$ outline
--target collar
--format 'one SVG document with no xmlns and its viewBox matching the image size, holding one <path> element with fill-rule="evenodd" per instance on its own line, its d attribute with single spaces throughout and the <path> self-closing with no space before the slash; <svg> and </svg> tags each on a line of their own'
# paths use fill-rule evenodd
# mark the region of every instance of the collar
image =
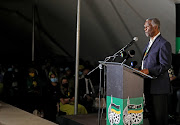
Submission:
<svg viewBox="0 0 180 125">
<path fill-rule="evenodd" d="M 160 32 L 152 39 L 150 39 L 150 43 L 153 43 L 155 40 L 160 34 Z"/>
</svg>

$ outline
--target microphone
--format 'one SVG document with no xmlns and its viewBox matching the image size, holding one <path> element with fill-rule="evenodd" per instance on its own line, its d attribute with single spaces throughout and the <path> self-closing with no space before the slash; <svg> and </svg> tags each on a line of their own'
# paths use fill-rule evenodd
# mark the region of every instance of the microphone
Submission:
<svg viewBox="0 0 180 125">
<path fill-rule="evenodd" d="M 137 61 L 132 61 L 130 65 L 131 65 L 132 69 L 133 68 L 137 65 Z"/>
<path fill-rule="evenodd" d="M 135 53 L 135 51 L 134 50 L 130 50 L 129 52 L 128 50 L 128 54 L 127 58 L 131 58 L 134 57 Z"/>
<path fill-rule="evenodd" d="M 134 57 L 135 53 L 135 51 L 134 50 L 130 50 L 129 52 L 128 50 L 128 53 L 127 57 L 123 60 L 122 65 L 124 63 L 130 58 Z"/>
<path fill-rule="evenodd" d="M 138 41 L 138 37 L 134 37 L 132 41 L 126 45 L 118 51 L 112 56 L 108 57 L 105 58 L 105 61 L 107 61 L 111 58 L 109 57 L 114 57 L 113 60 L 118 56 L 119 56 L 118 53 L 122 54 L 125 50 L 126 49 L 130 46 L 136 41 Z M 120 56 L 122 57 L 121 54 Z"/>
<path fill-rule="evenodd" d="M 135 42 L 138 41 L 138 37 L 134 37 L 132 41 L 126 45 L 124 49 L 125 49 L 130 46 Z"/>
<path fill-rule="evenodd" d="M 138 37 L 134 37 L 133 39 L 134 41 L 138 41 Z"/>
</svg>

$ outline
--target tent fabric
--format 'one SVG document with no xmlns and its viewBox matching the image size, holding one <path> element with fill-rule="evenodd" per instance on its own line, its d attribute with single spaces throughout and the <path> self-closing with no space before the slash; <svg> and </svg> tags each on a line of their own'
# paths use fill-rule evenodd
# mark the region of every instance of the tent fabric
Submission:
<svg viewBox="0 0 180 125">
<path fill-rule="evenodd" d="M 137 52 L 132 60 L 136 60 L 140 64 L 143 49 L 148 41 L 144 33 L 144 25 L 145 19 L 152 17 L 156 17 L 160 19 L 161 23 L 161 34 L 171 43 L 173 52 L 175 51 L 176 23 L 175 3 L 171 0 L 152 0 L 150 1 L 138 0 L 81 0 L 81 7 L 80 42 L 80 58 L 96 63 L 105 59 L 105 57 L 112 55 L 123 47 L 133 39 L 136 36 L 140 39 L 125 51 L 133 49 Z M 2 0 L 0 3 L 0 36 L 2 41 L 0 50 L 1 53 L 8 53 L 8 58 L 12 56 L 21 60 L 23 56 L 19 53 L 24 53 L 27 59 L 31 60 L 32 25 L 32 15 L 33 5 L 35 4 L 37 8 L 35 19 L 36 24 L 35 31 L 35 61 L 38 57 L 36 55 L 44 54 L 45 57 L 49 52 L 59 55 L 75 58 L 76 46 L 76 28 L 77 0 L 36 0 L 32 1 L 16 0 Z M 13 45 L 11 47 L 7 45 Z"/>
</svg>

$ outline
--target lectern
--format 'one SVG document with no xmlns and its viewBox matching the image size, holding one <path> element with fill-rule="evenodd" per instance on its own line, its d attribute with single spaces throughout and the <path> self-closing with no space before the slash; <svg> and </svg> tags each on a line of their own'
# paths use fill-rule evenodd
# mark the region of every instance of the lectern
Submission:
<svg viewBox="0 0 180 125">
<path fill-rule="evenodd" d="M 152 80 L 152 77 L 130 67 L 126 65 L 121 63 L 111 62 L 99 62 L 104 65 L 105 65 L 106 69 L 106 81 L 107 85 L 106 104 L 106 113 L 107 117 L 106 124 L 109 125 L 134 125 L 139 124 L 137 125 L 143 124 L 143 90 L 144 78 L 151 78 Z"/>
</svg>

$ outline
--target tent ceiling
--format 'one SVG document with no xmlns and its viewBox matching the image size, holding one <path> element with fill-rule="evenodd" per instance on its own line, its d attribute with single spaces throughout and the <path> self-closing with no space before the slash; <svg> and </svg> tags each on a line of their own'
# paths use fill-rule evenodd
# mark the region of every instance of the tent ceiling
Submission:
<svg viewBox="0 0 180 125">
<path fill-rule="evenodd" d="M 132 40 L 133 37 L 136 36 L 140 39 L 127 50 L 133 49 L 137 52 L 133 60 L 136 60 L 140 63 L 142 52 L 144 48 L 148 41 L 144 34 L 143 27 L 145 19 L 149 17 L 158 17 L 161 21 L 161 34 L 171 43 L 174 53 L 175 45 L 175 6 L 174 1 L 168 0 L 153 0 L 149 1 L 139 0 L 102 0 L 81 0 L 81 14 L 80 47 L 80 57 L 86 60 L 91 60 L 92 62 L 96 62 L 100 60 L 104 60 L 105 57 L 113 54 L 116 52 Z M 35 33 L 36 34 L 35 39 L 36 44 L 39 51 L 36 48 L 36 52 L 38 52 L 44 48 L 45 51 L 50 51 L 59 55 L 62 55 L 75 57 L 76 35 L 76 22 L 77 0 L 36 0 L 37 9 L 35 19 L 37 23 Z M 20 43 L 15 46 L 24 45 L 24 47 L 29 47 L 28 52 L 29 52 L 28 57 L 30 57 L 31 46 L 32 22 L 31 24 L 32 16 L 32 9 L 33 1 L 15 0 L 2 0 L 0 3 L 0 15 L 1 37 L 8 42 L 13 42 L 9 37 L 14 38 L 14 42 Z M 5 43 L 4 45 L 1 51 L 7 51 Z M 25 52 L 25 49 L 22 49 L 21 52 Z"/>
</svg>

